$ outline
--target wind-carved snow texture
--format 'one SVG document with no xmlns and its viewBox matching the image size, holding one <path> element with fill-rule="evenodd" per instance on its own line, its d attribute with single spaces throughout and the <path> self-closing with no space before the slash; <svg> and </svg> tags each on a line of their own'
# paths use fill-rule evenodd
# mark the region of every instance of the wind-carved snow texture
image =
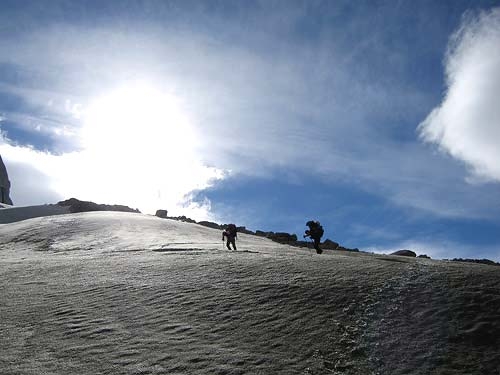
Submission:
<svg viewBox="0 0 500 375">
<path fill-rule="evenodd" d="M 238 234 L 238 252 L 225 249 L 219 231 L 197 225 L 135 214 L 108 212 L 96 212 L 38 218 L 0 226 L 0 368 L 2 374 L 385 374 L 500 374 L 500 272 L 497 267 L 409 258 L 331 251 L 318 255 L 311 249 L 299 249 L 277 244 L 261 237 Z"/>
</svg>

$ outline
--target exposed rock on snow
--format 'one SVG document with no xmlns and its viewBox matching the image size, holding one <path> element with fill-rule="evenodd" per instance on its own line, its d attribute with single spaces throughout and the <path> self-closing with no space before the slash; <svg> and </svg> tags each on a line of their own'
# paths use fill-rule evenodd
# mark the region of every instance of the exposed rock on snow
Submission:
<svg viewBox="0 0 500 375">
<path fill-rule="evenodd" d="M 160 218 L 168 218 L 168 211 L 163 209 L 160 209 L 156 211 L 155 216 L 159 217 Z"/>
<path fill-rule="evenodd" d="M 335 249 L 339 248 L 339 244 L 338 243 L 331 240 L 330 239 L 326 239 L 323 244 L 323 248 L 328 249 L 337 250 Z"/>
<path fill-rule="evenodd" d="M 140 213 L 139 209 L 133 209 L 127 206 L 121 205 L 117 205 L 97 204 L 93 202 L 87 201 L 81 201 L 75 198 L 70 198 L 70 199 L 56 203 L 60 206 L 68 207 L 71 213 L 85 212 L 96 211 L 116 211 L 123 212 Z"/>
<path fill-rule="evenodd" d="M 12 205 L 13 203 L 10 197 L 10 186 L 11 188 L 10 182 L 8 176 L 7 170 L 5 166 L 1 157 L 0 155 L 0 203 L 6 203 L 4 204 Z"/>
<path fill-rule="evenodd" d="M 284 244 L 289 244 L 293 245 L 297 240 L 297 236 L 295 234 L 291 234 L 284 232 L 279 232 L 273 233 L 275 232 L 269 232 L 266 237 L 276 242 Z"/>
<path fill-rule="evenodd" d="M 416 257 L 416 253 L 410 250 L 406 250 L 407 249 L 403 250 L 399 250 L 392 253 L 389 255 L 405 256 L 412 257 Z"/>
<path fill-rule="evenodd" d="M 248 229 L 244 226 L 238 226 L 237 229 L 238 233 L 242 233 L 254 235 L 256 234 L 252 231 Z M 228 224 L 224 224 L 224 229 L 226 228 Z"/>
<path fill-rule="evenodd" d="M 500 266 L 500 263 L 487 259 L 471 259 L 455 258 L 451 260 L 457 262 L 465 262 L 472 263 L 485 264 L 489 265 Z"/>
<path fill-rule="evenodd" d="M 196 221 L 195 220 L 190 218 L 183 215 L 182 216 L 172 217 L 167 217 L 170 219 L 183 222 L 192 223 L 196 223 Z"/>
<path fill-rule="evenodd" d="M 221 225 L 214 222 L 206 221 L 201 221 L 197 224 L 210 228 L 215 229 L 223 229 Z"/>
</svg>

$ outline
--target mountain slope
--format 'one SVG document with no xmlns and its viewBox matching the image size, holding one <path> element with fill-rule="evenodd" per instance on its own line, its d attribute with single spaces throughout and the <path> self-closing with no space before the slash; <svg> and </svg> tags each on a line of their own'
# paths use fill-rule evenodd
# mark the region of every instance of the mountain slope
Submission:
<svg viewBox="0 0 500 375">
<path fill-rule="evenodd" d="M 201 226 L 137 214 L 109 212 L 93 212 L 37 218 L 0 226 L 0 366 L 2 373 L 28 374 L 39 373 L 62 374 L 453 374 L 494 374 L 500 372 L 500 270 L 496 267 L 390 256 L 330 251 L 318 256 L 312 250 L 292 248 L 255 236 L 239 234 L 237 252 L 223 250 L 220 231 Z"/>
</svg>

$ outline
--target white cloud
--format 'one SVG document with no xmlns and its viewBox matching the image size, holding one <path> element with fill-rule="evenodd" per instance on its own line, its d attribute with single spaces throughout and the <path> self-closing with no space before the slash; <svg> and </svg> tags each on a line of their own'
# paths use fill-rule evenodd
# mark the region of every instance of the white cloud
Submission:
<svg viewBox="0 0 500 375">
<path fill-rule="evenodd" d="M 499 103 L 500 93 L 500 7 L 489 12 L 480 14 L 476 17 L 467 17 L 461 27 L 451 40 L 446 59 L 447 92 L 441 105 L 433 110 L 419 126 L 421 136 L 427 141 L 435 143 L 443 150 L 470 166 L 474 176 L 484 180 L 500 181 L 500 107 Z"/>
</svg>

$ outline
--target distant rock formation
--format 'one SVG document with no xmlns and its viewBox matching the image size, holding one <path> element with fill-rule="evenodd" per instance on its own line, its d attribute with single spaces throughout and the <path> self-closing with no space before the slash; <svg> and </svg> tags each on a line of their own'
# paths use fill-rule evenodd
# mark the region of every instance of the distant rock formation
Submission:
<svg viewBox="0 0 500 375">
<path fill-rule="evenodd" d="M 87 201 L 81 201 L 75 198 L 70 198 L 70 199 L 56 203 L 60 206 L 68 207 L 71 213 L 85 212 L 94 211 L 116 211 L 123 212 L 140 213 L 139 209 L 133 209 L 127 206 L 119 205 L 115 205 L 97 204 L 93 202 Z"/>
<path fill-rule="evenodd" d="M 297 235 L 295 234 L 291 234 L 284 232 L 279 232 L 275 233 L 271 232 L 266 237 L 276 242 L 284 244 L 289 244 L 294 245 L 297 241 Z"/>
<path fill-rule="evenodd" d="M 418 255 L 417 258 L 431 259 L 431 257 L 425 254 L 420 254 L 422 255 Z"/>
<path fill-rule="evenodd" d="M 243 233 L 253 235 L 254 235 L 256 234 L 252 231 L 245 228 L 247 227 L 243 226 L 241 226 L 237 227 L 238 234 L 239 233 Z"/>
<path fill-rule="evenodd" d="M 159 209 L 158 211 L 157 209 L 155 216 L 159 217 L 160 218 L 168 218 L 168 211 L 163 209 Z"/>
<path fill-rule="evenodd" d="M 473 263 L 490 265 L 496 266 L 500 266 L 500 263 L 487 259 L 471 259 L 455 258 L 450 261 L 459 262 Z"/>
<path fill-rule="evenodd" d="M 229 224 L 219 224 L 214 222 L 206 221 L 199 221 L 201 222 L 197 222 L 197 224 L 213 229 L 224 230 L 228 227 Z M 240 226 L 238 227 L 237 228 L 237 232 L 240 233 L 255 235 L 255 233 L 249 230 L 247 230 L 245 226 Z"/>
<path fill-rule="evenodd" d="M 410 250 L 406 250 L 407 249 L 403 250 L 399 250 L 392 253 L 389 255 L 405 256 L 412 257 L 416 257 L 416 253 Z"/>
<path fill-rule="evenodd" d="M 192 223 L 198 223 L 195 220 L 190 218 L 183 215 L 182 216 L 172 217 L 168 217 L 168 219 L 172 219 L 173 220 L 185 222 Z"/>
<path fill-rule="evenodd" d="M 0 203 L 8 204 L 9 205 L 13 205 L 13 203 L 10 197 L 10 182 L 8 176 L 7 170 L 2 160 L 1 155 L 0 157 Z"/>
<path fill-rule="evenodd" d="M 323 244 L 323 248 L 335 250 L 336 250 L 341 246 L 338 243 L 333 241 L 329 239 L 326 239 Z"/>
<path fill-rule="evenodd" d="M 276 233 L 271 231 L 267 232 L 259 230 L 255 231 L 255 235 L 268 238 L 274 241 L 279 243 L 286 244 L 294 246 L 297 246 L 297 235 L 284 232 L 276 232 Z"/>
<path fill-rule="evenodd" d="M 214 222 L 206 221 L 201 221 L 197 224 L 210 228 L 215 229 L 223 229 L 223 226 Z"/>
</svg>

